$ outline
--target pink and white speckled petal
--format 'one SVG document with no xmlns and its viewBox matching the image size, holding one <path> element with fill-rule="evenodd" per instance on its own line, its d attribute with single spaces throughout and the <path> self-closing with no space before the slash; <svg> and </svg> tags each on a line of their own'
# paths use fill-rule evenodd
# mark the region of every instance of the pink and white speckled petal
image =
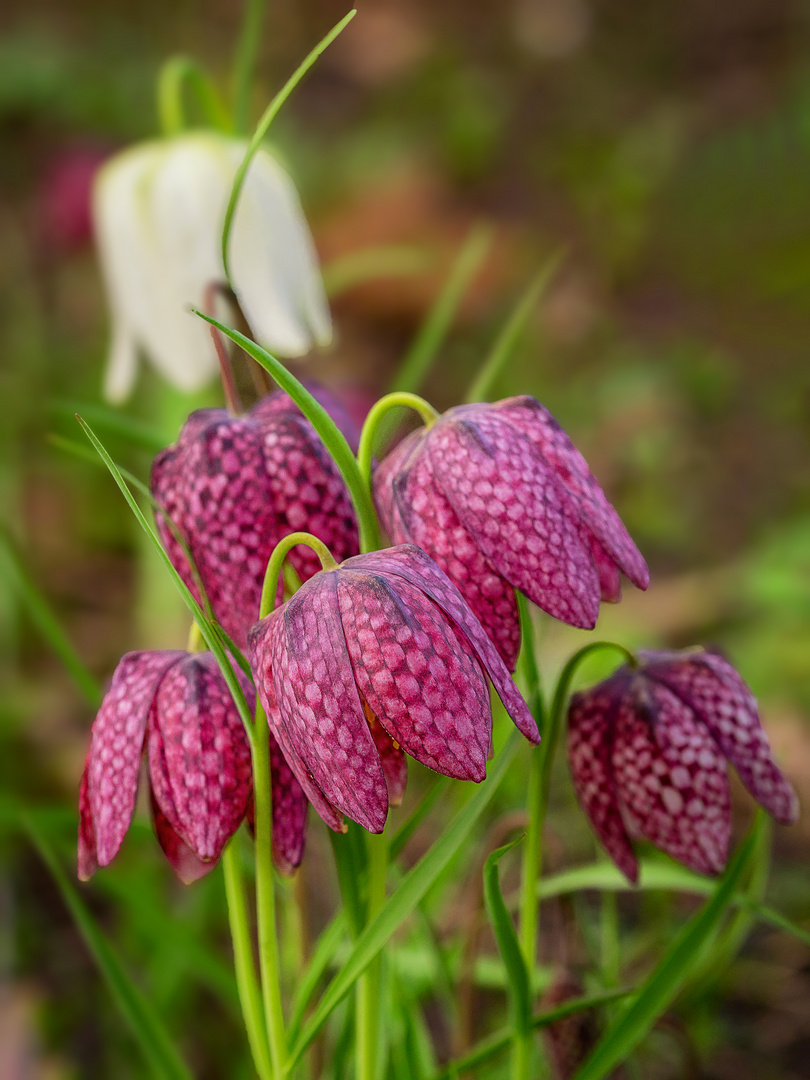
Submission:
<svg viewBox="0 0 810 1080">
<path fill-rule="evenodd" d="M 161 811 L 152 793 L 151 804 L 154 830 L 161 848 L 181 881 L 185 884 L 191 884 L 208 874 L 216 867 L 217 861 L 202 861 L 177 833 Z"/>
<path fill-rule="evenodd" d="M 296 412 L 278 416 L 265 428 L 263 444 L 267 482 L 266 497 L 284 524 L 277 538 L 295 531 L 307 531 L 323 541 L 338 561 L 359 552 L 358 532 L 353 507 L 344 482 L 336 466 L 309 422 Z M 298 545 L 290 554 L 290 561 L 303 581 L 320 571 L 320 562 L 312 549 L 305 545 Z"/>
<path fill-rule="evenodd" d="M 240 718 L 215 659 L 210 652 L 190 655 L 172 667 L 163 678 L 155 700 L 148 731 L 148 755 L 152 789 L 160 810 L 184 842 L 205 862 L 218 859 L 224 847 L 244 818 L 252 787 L 252 776 L 249 744 Z M 249 701 L 253 690 L 240 673 L 240 679 Z"/>
<path fill-rule="evenodd" d="M 405 531 L 394 496 L 394 484 L 402 472 L 407 469 L 412 461 L 418 460 L 424 445 L 425 428 L 421 427 L 412 432 L 396 445 L 376 467 L 373 474 L 373 495 L 381 525 L 393 543 L 411 542 Z"/>
<path fill-rule="evenodd" d="M 135 804 L 146 725 L 153 699 L 167 670 L 186 654 L 176 651 L 134 652 L 124 656 L 115 671 L 110 689 L 105 696 L 93 726 L 87 764 L 87 796 L 94 829 L 98 865 L 105 866 L 114 858 L 129 826 Z"/>
<path fill-rule="evenodd" d="M 469 644 L 488 675 L 505 708 L 520 731 L 532 742 L 540 742 L 537 727 L 506 666 L 485 631 L 456 586 L 438 565 L 423 551 L 414 545 L 406 544 L 350 559 L 342 565 L 347 568 L 404 579 L 428 597 L 450 618 Z"/>
<path fill-rule="evenodd" d="M 300 865 L 304 852 L 308 803 L 303 790 L 272 733 L 268 728 L 272 789 L 272 831 L 274 863 L 281 873 L 289 875 Z"/>
<path fill-rule="evenodd" d="M 484 410 L 501 418 L 524 435 L 554 471 L 577 508 L 577 515 L 623 573 L 640 589 L 647 589 L 649 582 L 649 573 L 645 562 L 616 511 L 606 497 L 584 458 L 548 410 L 531 396 L 520 396 L 503 400 L 490 406 L 472 406 L 470 411 Z"/>
<path fill-rule="evenodd" d="M 361 431 L 361 423 L 345 402 L 340 393 L 310 380 L 301 380 L 310 393 L 326 411 L 345 437 L 353 453 L 357 454 Z M 303 416 L 300 410 L 289 395 L 279 389 L 260 399 L 250 410 L 251 417 L 263 422 L 282 413 L 293 413 Z"/>
<path fill-rule="evenodd" d="M 249 631 L 249 658 L 256 683 L 257 693 L 266 717 L 271 735 L 277 743 L 284 757 L 310 803 L 329 827 L 338 832 L 346 832 L 346 827 L 343 817 L 327 799 L 299 755 L 278 709 L 272 675 L 272 647 L 273 625 L 267 617 Z"/>
<path fill-rule="evenodd" d="M 299 591 L 251 632 L 269 631 L 270 663 L 279 713 L 295 750 L 331 805 L 371 831 L 380 832 L 384 827 L 388 805 L 386 783 L 374 742 L 363 714 L 341 623 L 337 594 L 337 572 L 323 572 L 304 584 Z"/>
<path fill-rule="evenodd" d="M 598 542 L 592 538 L 591 543 L 592 553 L 600 584 L 601 601 L 612 603 L 618 603 L 621 599 L 621 579 L 620 572 L 615 564 L 606 554 Z"/>
<path fill-rule="evenodd" d="M 338 576 L 338 595 L 342 620 L 356 683 L 369 707 L 392 739 L 401 745 L 406 753 L 430 768 L 456 778 L 481 782 L 486 775 L 486 757 L 490 742 L 491 713 L 487 685 L 479 662 L 468 645 L 461 643 L 449 619 L 426 596 L 407 581 L 374 574 L 350 572 L 347 565 Z"/>
<path fill-rule="evenodd" d="M 81 778 L 79 793 L 78 865 L 78 876 L 81 881 L 88 881 L 98 868 L 94 830 L 88 792 L 88 776 L 89 754 Z"/>
<path fill-rule="evenodd" d="M 622 818 L 616 791 L 611 760 L 615 719 L 621 695 L 622 680 L 612 679 L 586 692 L 573 695 L 568 714 L 568 760 L 573 783 L 580 804 L 602 844 L 618 867 L 634 885 L 638 879 L 638 865 Z"/>
<path fill-rule="evenodd" d="M 414 458 L 412 466 L 398 475 L 393 482 L 394 508 L 403 526 L 401 532 L 407 540 L 426 551 L 457 586 L 488 634 L 510 671 L 514 671 L 520 646 L 520 626 L 516 598 L 512 588 L 487 559 L 478 543 L 464 526 L 434 480 L 431 462 L 427 454 L 420 454 Z"/>
<path fill-rule="evenodd" d="M 691 709 L 706 726 L 724 755 L 736 769 L 741 779 L 756 800 L 781 824 L 792 824 L 798 819 L 799 807 L 795 790 L 774 762 L 767 736 L 760 723 L 755 697 L 736 670 L 720 655 L 709 652 L 689 652 L 679 653 L 646 651 L 639 654 L 648 676 L 665 685 Z"/>
<path fill-rule="evenodd" d="M 727 861 L 731 826 L 730 797 L 726 764 L 706 729 L 672 691 L 641 674 L 634 674 L 618 708 L 612 760 L 618 796 L 631 828 L 683 863 L 700 873 L 719 874 Z"/>
<path fill-rule="evenodd" d="M 534 452 L 526 439 L 502 420 L 481 411 L 458 416 L 458 410 L 452 410 L 431 428 L 426 439 L 435 479 L 460 520 L 495 569 L 545 611 L 564 622 L 590 630 L 595 625 L 599 610 L 600 588 L 588 536 L 571 510 L 570 500 L 552 468 Z"/>
</svg>

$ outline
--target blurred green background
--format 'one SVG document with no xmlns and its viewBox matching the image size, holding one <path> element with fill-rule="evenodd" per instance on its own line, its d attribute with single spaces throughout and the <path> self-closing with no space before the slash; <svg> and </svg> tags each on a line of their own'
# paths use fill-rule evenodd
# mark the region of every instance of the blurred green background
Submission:
<svg viewBox="0 0 810 1080">
<path fill-rule="evenodd" d="M 603 613 L 598 633 L 634 645 L 719 643 L 759 696 L 769 735 L 806 805 L 810 798 L 810 6 L 805 0 L 681 0 L 511 0 L 471 3 L 460 0 L 361 0 L 358 17 L 302 84 L 273 127 L 272 142 L 295 177 L 333 288 L 336 345 L 305 368 L 325 381 L 384 392 L 472 227 L 487 222 L 494 238 L 423 392 L 441 409 L 460 400 L 520 292 L 555 251 L 564 258 L 494 396 L 531 392 L 546 403 L 579 445 L 650 563 L 654 586 Z M 99 156 L 156 133 L 155 80 L 161 61 L 178 50 L 196 56 L 226 94 L 241 8 L 225 1 L 32 2 L 0 11 L 0 507 L 17 556 L 0 550 L 0 779 L 4 828 L 0 834 L 0 1076 L 47 1078 L 146 1075 L 51 879 L 15 823 L 19 805 L 47 808 L 50 835 L 71 868 L 75 797 L 93 713 L 32 620 L 21 573 L 36 582 L 85 663 L 103 683 L 125 650 L 184 642 L 185 624 L 163 572 L 145 552 L 135 525 L 106 474 L 52 444 L 53 433 L 79 440 L 71 412 L 99 401 L 108 327 L 97 266 L 81 217 L 88 168 Z M 200 1077 L 248 1076 L 231 976 L 219 875 L 187 890 L 175 884 L 144 824 L 134 829 L 115 868 L 82 892 L 161 1008 Z M 775 931 L 757 930 L 707 1006 L 693 1003 L 682 1052 L 653 1055 L 644 1076 L 810 1078 L 810 953 Z M 324 0 L 270 0 L 253 115 L 345 9 Z M 810 914 L 810 823 L 777 832 L 770 901 L 799 921 Z M 165 392 L 145 367 L 125 412 L 172 438 L 192 401 Z M 550 864 L 561 866 L 592 849 L 561 772 Z M 395 248 L 395 273 L 351 285 L 345 257 L 377 247 Z M 553 670 L 585 635 L 543 624 L 544 663 Z M 108 440 L 119 461 L 145 478 L 150 452 L 118 436 Z M 304 877 L 314 888 L 328 847 L 315 828 Z M 638 934 L 637 905 L 622 908 L 629 929 Z M 499 809 L 519 802 L 519 776 Z M 738 826 L 750 812 L 750 800 L 739 798 Z M 199 942 L 213 934 L 218 951 L 209 956 Z"/>
</svg>

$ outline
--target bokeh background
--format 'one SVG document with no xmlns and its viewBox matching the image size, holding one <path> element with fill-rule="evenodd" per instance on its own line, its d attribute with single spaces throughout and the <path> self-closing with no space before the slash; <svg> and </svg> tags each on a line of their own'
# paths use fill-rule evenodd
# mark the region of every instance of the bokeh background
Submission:
<svg viewBox="0 0 810 1080">
<path fill-rule="evenodd" d="M 522 289 L 556 252 L 562 260 L 494 396 L 529 391 L 546 403 L 580 446 L 651 564 L 654 586 L 604 613 L 598 632 L 632 645 L 719 643 L 753 685 L 781 761 L 810 806 L 810 7 L 805 0 L 623 0 L 361 0 L 359 15 L 298 89 L 273 128 L 272 142 L 297 181 L 333 295 L 336 345 L 306 368 L 326 381 L 384 392 L 471 229 L 489 227 L 492 239 L 423 393 L 441 409 L 460 400 Z M 154 85 L 161 61 L 176 51 L 193 54 L 227 93 L 240 5 L 220 0 L 168 4 L 150 0 L 34 0 L 0 9 L 0 515 L 13 545 L 0 551 L 0 1076 L 42 1078 L 146 1075 L 58 891 L 17 822 L 20 805 L 37 807 L 71 873 L 75 797 L 93 711 L 41 632 L 28 579 L 45 598 L 81 658 L 103 683 L 125 650 L 184 642 L 185 618 L 106 473 L 55 445 L 52 435 L 80 439 L 71 413 L 99 404 L 108 323 L 87 221 L 88 178 L 105 154 L 157 132 Z M 134 829 L 116 866 L 82 893 L 171 1024 L 200 1077 L 246 1076 L 218 874 L 189 890 L 175 884 L 144 823 Z M 810 952 L 793 938 L 761 927 L 703 995 L 695 993 L 646 1066 L 645 1077 L 810 1078 Z M 317 39 L 345 12 L 331 0 L 272 0 L 261 53 L 254 116 Z M 170 440 L 190 407 L 217 398 L 216 387 L 193 401 L 167 391 L 146 368 L 124 413 L 133 419 L 133 440 L 108 434 L 117 459 L 145 478 L 151 455 L 138 423 Z M 810 917 L 810 816 L 776 833 L 769 901 L 806 926 Z M 549 853 L 552 867 L 593 851 L 561 772 Z M 544 662 L 552 670 L 583 636 L 565 628 L 543 625 Z M 621 909 L 637 950 L 644 950 L 638 904 L 628 898 Z M 315 829 L 305 876 L 317 884 L 325 842 Z M 752 808 L 738 798 L 740 831 Z"/>
</svg>

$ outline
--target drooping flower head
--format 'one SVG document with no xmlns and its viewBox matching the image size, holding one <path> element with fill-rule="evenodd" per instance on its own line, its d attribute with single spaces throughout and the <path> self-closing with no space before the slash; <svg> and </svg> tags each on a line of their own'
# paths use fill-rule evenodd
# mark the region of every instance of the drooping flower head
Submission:
<svg viewBox="0 0 810 1080">
<path fill-rule="evenodd" d="M 257 620 L 266 565 L 278 540 L 292 532 L 306 530 L 328 545 L 342 559 L 359 551 L 355 516 L 345 485 L 330 455 L 311 425 L 287 395 L 279 391 L 259 401 L 248 414 L 236 418 L 223 409 L 199 410 L 190 416 L 175 444 L 160 453 L 152 463 L 151 491 L 187 545 L 216 619 L 240 646 L 245 645 L 247 629 Z M 185 551 L 162 514 L 156 517 L 161 538 L 174 565 L 199 602 L 203 601 Z M 318 387 L 319 399 L 328 406 L 351 442 L 357 443 L 357 426 L 348 413 L 343 414 L 340 401 Z M 302 545 L 291 553 L 291 563 L 303 581 L 316 572 L 320 565 L 312 550 Z"/>
<path fill-rule="evenodd" d="M 495 403 L 461 406 L 448 410 L 431 427 L 413 432 L 382 461 L 374 476 L 375 498 L 383 525 L 394 543 L 412 542 L 425 550 L 453 580 L 486 629 L 510 670 L 514 668 L 519 648 L 519 624 L 514 589 L 518 589 L 555 618 L 588 630 L 596 624 L 600 600 L 619 600 L 621 572 L 642 590 L 649 584 L 647 565 L 582 457 L 548 411 L 534 399 L 524 395 Z"/>
<path fill-rule="evenodd" d="M 80 787 L 79 877 L 84 880 L 114 859 L 129 827 L 135 806 L 143 755 L 146 751 L 152 811 L 156 834 L 165 854 L 182 880 L 192 882 L 210 871 L 252 806 L 252 778 L 250 751 L 244 727 L 216 662 L 211 653 L 161 652 L 129 652 L 119 663 L 92 728 L 91 742 Z M 302 858 L 307 803 L 302 791 L 270 734 L 273 799 L 273 841 L 275 865 L 289 873 Z M 239 673 L 238 677 L 249 702 L 254 698 L 252 684 Z"/>
<path fill-rule="evenodd" d="M 311 578 L 291 599 L 250 629 L 249 653 L 257 691 L 277 741 L 311 802 L 332 828 L 340 828 L 343 813 L 375 833 L 383 830 L 389 804 L 397 802 L 405 786 L 405 753 L 437 771 L 456 778 L 482 781 L 491 740 L 491 714 L 486 672 L 518 728 L 533 742 L 540 740 L 534 720 L 491 642 L 451 581 L 422 550 L 406 545 L 352 558 Z"/>
<path fill-rule="evenodd" d="M 111 311 L 112 340 L 105 392 L 110 401 L 124 400 L 133 386 L 140 347 L 163 376 L 181 389 L 190 391 L 206 385 L 219 369 L 206 325 L 188 313 L 189 304 L 202 308 L 207 287 L 226 283 L 221 250 L 222 227 L 235 174 L 244 157 L 248 143 L 218 133 L 197 131 L 136 145 L 112 158 L 96 176 L 93 209 L 96 238 Z M 269 152 L 261 148 L 252 160 L 236 207 L 229 246 L 230 277 L 238 302 L 256 338 L 277 355 L 298 356 L 331 340 L 331 323 L 314 247 L 293 183 Z"/>
<path fill-rule="evenodd" d="M 703 651 L 645 651 L 638 653 L 639 667 L 624 666 L 602 683 L 572 697 L 569 713 L 568 754 L 572 777 L 580 803 L 604 846 L 624 874 L 635 883 L 639 871 L 630 836 L 643 836 L 675 858 L 701 873 L 719 873 L 726 863 L 731 830 L 730 797 L 726 761 L 731 763 L 754 798 L 781 824 L 794 823 L 799 811 L 794 790 L 774 763 L 752 693 L 735 669 L 719 654 Z"/>
</svg>

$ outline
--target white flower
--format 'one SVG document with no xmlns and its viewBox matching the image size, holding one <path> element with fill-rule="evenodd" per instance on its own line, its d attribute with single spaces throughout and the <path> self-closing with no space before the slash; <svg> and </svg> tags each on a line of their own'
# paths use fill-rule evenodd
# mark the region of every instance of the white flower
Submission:
<svg viewBox="0 0 810 1080">
<path fill-rule="evenodd" d="M 197 132 L 138 145 L 114 157 L 100 169 L 94 188 L 93 210 L 96 238 L 111 311 L 112 339 L 104 392 L 111 401 L 122 401 L 134 385 L 139 347 L 168 381 L 188 392 L 209 382 L 219 368 L 207 325 L 188 311 L 189 305 L 203 307 L 207 286 L 225 282 L 220 239 L 234 175 L 247 150 L 245 141 L 207 132 Z M 229 241 L 229 259 L 233 290 L 255 337 L 273 353 L 295 357 L 331 339 L 331 321 L 312 240 L 292 180 L 269 153 L 260 149 L 251 162 L 237 205 Z"/>
</svg>

